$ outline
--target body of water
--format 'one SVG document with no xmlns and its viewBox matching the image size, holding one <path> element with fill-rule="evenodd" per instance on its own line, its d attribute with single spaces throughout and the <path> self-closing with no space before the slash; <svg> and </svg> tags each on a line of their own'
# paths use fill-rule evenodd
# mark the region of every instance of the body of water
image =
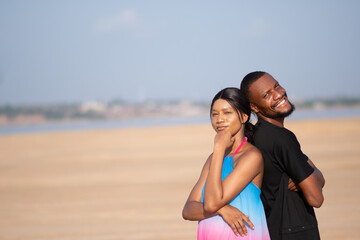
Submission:
<svg viewBox="0 0 360 240">
<path fill-rule="evenodd" d="M 18 134 L 40 132 L 65 131 L 78 130 L 105 129 L 119 128 L 144 127 L 174 125 L 194 124 L 205 123 L 210 123 L 209 116 L 202 116 L 198 117 L 175 117 L 153 118 L 145 118 L 128 120 L 104 121 L 95 121 L 73 122 L 67 122 L 49 123 L 25 125 L 20 125 L 0 126 L 0 135 L 13 134 Z M 360 108 L 341 108 L 337 109 L 311 110 L 296 110 L 292 115 L 288 117 L 287 121 L 295 120 L 312 119 L 330 118 L 353 117 L 360 116 Z"/>
</svg>

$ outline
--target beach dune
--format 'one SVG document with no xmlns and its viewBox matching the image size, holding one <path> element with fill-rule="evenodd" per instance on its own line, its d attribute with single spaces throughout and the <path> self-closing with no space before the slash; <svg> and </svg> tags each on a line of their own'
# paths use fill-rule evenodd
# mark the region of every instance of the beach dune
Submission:
<svg viewBox="0 0 360 240">
<path fill-rule="evenodd" d="M 6 135 L 0 136 L 0 239 L 15 240 L 69 239 L 74 240 L 146 239 L 150 240 L 173 239 L 196 239 L 197 222 L 186 221 L 182 219 L 181 212 L 189 192 L 199 176 L 202 166 L 212 149 L 214 132 L 209 124 L 191 125 L 60 132 Z M 360 180 L 360 118 L 336 118 L 332 119 L 288 121 L 285 125 L 296 134 L 303 150 L 324 174 L 326 181 L 324 190 L 325 200 L 323 207 L 316 209 L 322 240 L 360 239 L 360 208 L 359 204 L 360 194 L 357 184 Z"/>
</svg>

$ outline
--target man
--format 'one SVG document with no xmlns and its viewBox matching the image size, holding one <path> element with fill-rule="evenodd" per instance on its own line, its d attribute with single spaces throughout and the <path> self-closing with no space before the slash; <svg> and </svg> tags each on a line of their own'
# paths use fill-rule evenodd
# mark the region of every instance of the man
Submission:
<svg viewBox="0 0 360 240">
<path fill-rule="evenodd" d="M 325 181 L 322 174 L 301 150 L 300 145 L 293 133 L 284 127 L 284 119 L 294 111 L 294 107 L 289 101 L 285 90 L 270 74 L 263 72 L 252 72 L 245 76 L 241 83 L 241 90 L 248 98 L 253 112 L 257 115 L 258 121 L 255 127 L 254 138 L 253 144 L 262 152 L 264 161 L 264 173 L 261 196 L 265 209 L 270 236 L 272 240 L 290 240 L 297 239 L 302 240 L 309 239 L 313 240 L 320 239 L 316 218 L 313 207 L 320 207 L 324 201 L 322 191 Z"/>
</svg>

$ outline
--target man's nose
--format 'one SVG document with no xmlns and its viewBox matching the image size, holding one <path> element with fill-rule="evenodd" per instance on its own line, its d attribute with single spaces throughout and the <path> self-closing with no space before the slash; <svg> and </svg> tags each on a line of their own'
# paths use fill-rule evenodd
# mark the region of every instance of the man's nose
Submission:
<svg viewBox="0 0 360 240">
<path fill-rule="evenodd" d="M 274 94 L 273 96 L 274 100 L 277 100 L 283 97 L 284 93 L 283 89 L 281 88 L 274 90 Z"/>
</svg>

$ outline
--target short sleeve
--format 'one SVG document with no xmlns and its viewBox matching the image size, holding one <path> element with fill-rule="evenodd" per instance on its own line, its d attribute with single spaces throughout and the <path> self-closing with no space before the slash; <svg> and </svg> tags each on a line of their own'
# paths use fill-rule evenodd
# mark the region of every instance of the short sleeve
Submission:
<svg viewBox="0 0 360 240">
<path fill-rule="evenodd" d="M 274 147 L 274 152 L 276 156 L 275 159 L 278 159 L 280 167 L 287 173 L 289 177 L 293 179 L 294 182 L 298 184 L 312 174 L 314 170 L 308 163 L 308 158 L 302 151 L 299 143 L 295 135 L 290 131 L 284 128 L 279 134 L 276 140 Z"/>
</svg>

